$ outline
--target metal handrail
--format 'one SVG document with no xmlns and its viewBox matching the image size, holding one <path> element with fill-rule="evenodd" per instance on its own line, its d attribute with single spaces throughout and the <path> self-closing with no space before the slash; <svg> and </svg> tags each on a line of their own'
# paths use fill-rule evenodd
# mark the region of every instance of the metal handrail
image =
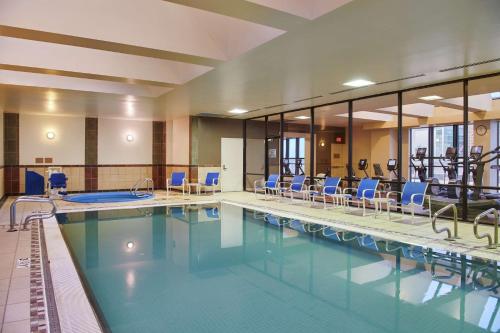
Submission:
<svg viewBox="0 0 500 333">
<path fill-rule="evenodd" d="M 450 204 L 446 206 L 437 211 L 433 216 L 432 221 L 432 227 L 435 233 L 439 234 L 440 233 L 445 231 L 447 232 L 447 236 L 444 240 L 453 241 L 459 238 L 458 233 L 458 215 L 457 208 L 455 204 Z M 439 216 L 450 209 L 450 207 L 453 211 L 454 225 L 454 232 L 452 237 L 451 232 L 451 230 L 447 227 L 445 227 L 441 229 L 437 229 L 436 225 L 436 221 L 438 217 Z"/>
<path fill-rule="evenodd" d="M 475 216 L 473 228 L 474 234 L 477 239 L 488 238 L 488 244 L 487 248 L 491 249 L 495 249 L 498 245 L 498 226 L 499 214 L 496 208 L 491 208 Z M 494 233 L 493 238 L 492 240 L 491 234 L 487 233 L 485 233 L 481 235 L 479 235 L 478 230 L 478 224 L 480 220 L 486 216 L 492 213 L 493 213 L 495 219 L 494 226 Z"/>
<path fill-rule="evenodd" d="M 27 223 L 37 218 L 42 219 L 49 218 L 55 215 L 57 209 L 52 199 L 48 198 L 37 197 L 31 196 L 21 196 L 14 200 L 10 206 L 10 226 L 8 232 L 13 232 L 18 230 L 15 229 L 16 217 L 16 208 L 18 203 L 28 202 L 35 203 L 47 203 L 52 206 L 52 210 L 49 212 L 38 211 L 28 215 L 25 219 L 23 223 L 23 230 L 26 230 Z"/>
<path fill-rule="evenodd" d="M 154 191 L 154 183 L 153 179 L 149 178 L 143 178 L 145 179 L 140 179 L 132 186 L 129 193 L 135 196 L 138 196 L 153 195 Z M 143 185 L 146 185 L 146 192 L 144 193 L 138 193 L 139 188 Z"/>
</svg>

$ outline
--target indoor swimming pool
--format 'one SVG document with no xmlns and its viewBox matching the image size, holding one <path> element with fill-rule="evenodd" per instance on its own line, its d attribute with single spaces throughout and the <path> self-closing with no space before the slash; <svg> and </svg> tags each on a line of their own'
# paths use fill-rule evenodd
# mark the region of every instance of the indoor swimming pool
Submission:
<svg viewBox="0 0 500 333">
<path fill-rule="evenodd" d="M 499 285 L 498 264 L 442 251 L 380 240 L 367 235 L 337 231 L 315 224 L 308 224 L 227 204 L 213 204 L 119 210 L 90 211 L 57 215 L 61 230 L 91 301 L 105 330 L 113 332 L 405 332 L 497 332 L 500 328 L 498 289 Z"/>
</svg>

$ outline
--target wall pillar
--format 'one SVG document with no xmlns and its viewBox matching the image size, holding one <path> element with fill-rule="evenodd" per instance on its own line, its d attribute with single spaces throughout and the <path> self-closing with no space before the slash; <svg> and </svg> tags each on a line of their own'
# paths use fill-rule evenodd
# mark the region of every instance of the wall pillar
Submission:
<svg viewBox="0 0 500 333">
<path fill-rule="evenodd" d="M 5 166 L 4 175 L 4 186 L 6 195 L 19 194 L 20 192 L 19 156 L 19 114 L 13 113 L 4 113 L 4 168 Z"/>
<path fill-rule="evenodd" d="M 98 123 L 98 118 L 86 118 L 85 121 L 85 192 L 98 191 Z"/>
<path fill-rule="evenodd" d="M 153 121 L 153 129 L 152 152 L 152 156 L 153 168 L 152 172 L 154 184 L 156 189 L 165 189 L 166 185 L 166 121 Z"/>
</svg>

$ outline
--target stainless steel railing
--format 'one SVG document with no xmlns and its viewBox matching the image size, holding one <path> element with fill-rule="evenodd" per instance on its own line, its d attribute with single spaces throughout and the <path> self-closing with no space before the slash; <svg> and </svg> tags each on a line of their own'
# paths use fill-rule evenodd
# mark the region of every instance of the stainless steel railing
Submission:
<svg viewBox="0 0 500 333">
<path fill-rule="evenodd" d="M 491 208 L 475 216 L 473 228 L 474 234 L 477 239 L 488 238 L 488 244 L 487 248 L 491 249 L 495 249 L 498 245 L 498 230 L 499 214 L 496 208 Z M 478 229 L 478 224 L 481 219 L 485 217 L 490 214 L 493 214 L 495 219 L 494 224 L 494 233 L 493 238 L 490 233 L 485 233 L 480 235 Z"/>
<path fill-rule="evenodd" d="M 10 226 L 8 232 L 13 232 L 18 230 L 15 228 L 16 222 L 16 214 L 17 204 L 22 203 L 34 203 L 49 204 L 53 208 L 49 211 L 36 211 L 31 213 L 27 215 L 22 223 L 20 223 L 21 230 L 27 230 L 27 224 L 32 221 L 38 219 L 44 219 L 49 218 L 55 216 L 57 209 L 52 199 L 48 198 L 37 197 L 31 196 L 22 196 L 14 200 L 10 206 Z"/>
<path fill-rule="evenodd" d="M 154 183 L 153 179 L 149 178 L 145 178 L 143 179 L 139 179 L 130 190 L 131 195 L 142 197 L 140 196 L 150 195 L 152 196 L 154 192 Z M 145 185 L 146 191 L 144 192 L 139 191 L 139 189 L 144 187 Z"/>
<path fill-rule="evenodd" d="M 447 232 L 447 236 L 444 240 L 453 241 L 459 238 L 458 233 L 458 215 L 457 208 L 455 204 L 450 204 L 446 206 L 437 211 L 433 216 L 432 221 L 432 227 L 435 233 L 439 234 L 445 231 Z M 453 213 L 454 225 L 454 230 L 453 235 L 452 237 L 451 230 L 447 227 L 445 227 L 441 229 L 437 229 L 436 225 L 436 221 L 439 216 L 446 212 L 451 209 L 452 209 Z"/>
</svg>

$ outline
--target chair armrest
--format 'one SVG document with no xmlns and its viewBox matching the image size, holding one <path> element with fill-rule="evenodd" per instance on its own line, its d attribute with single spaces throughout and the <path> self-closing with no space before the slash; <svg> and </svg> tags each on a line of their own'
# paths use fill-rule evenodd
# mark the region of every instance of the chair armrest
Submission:
<svg viewBox="0 0 500 333">
<path fill-rule="evenodd" d="M 377 193 L 380 199 L 380 191 L 378 191 L 375 189 L 367 189 L 363 190 L 362 194 L 362 198 L 365 198 L 370 200 L 371 199 L 366 197 L 366 193 L 371 192 L 373 192 L 373 196 L 372 200 L 373 199 L 377 196 Z"/>
<path fill-rule="evenodd" d="M 415 193 L 411 195 L 410 200 L 411 204 L 417 205 L 419 206 L 423 206 L 425 200 L 426 194 L 422 193 Z M 415 199 L 416 197 L 420 197 L 422 198 L 421 203 L 415 203 Z"/>
</svg>

